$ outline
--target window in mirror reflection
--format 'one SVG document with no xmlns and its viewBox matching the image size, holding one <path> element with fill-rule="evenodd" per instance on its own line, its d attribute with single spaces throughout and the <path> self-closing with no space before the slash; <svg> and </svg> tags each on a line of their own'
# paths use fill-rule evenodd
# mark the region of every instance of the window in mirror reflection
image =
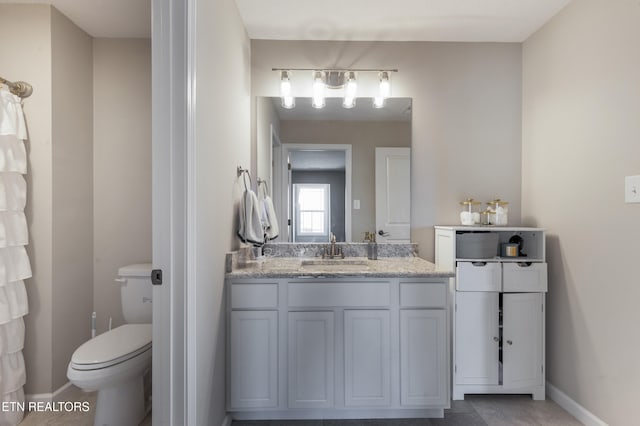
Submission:
<svg viewBox="0 0 640 426">
<path fill-rule="evenodd" d="M 295 219 L 295 241 L 328 241 L 329 237 L 330 221 L 330 184 L 293 184 L 294 191 Z"/>
</svg>

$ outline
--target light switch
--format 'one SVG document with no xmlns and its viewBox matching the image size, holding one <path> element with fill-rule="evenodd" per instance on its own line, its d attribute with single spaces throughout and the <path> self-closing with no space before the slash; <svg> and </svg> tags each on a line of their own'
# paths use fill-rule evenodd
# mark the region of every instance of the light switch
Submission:
<svg viewBox="0 0 640 426">
<path fill-rule="evenodd" d="M 359 210 L 360 208 L 360 200 L 358 200 L 354 199 L 353 202 L 353 209 L 355 210 Z"/>
<path fill-rule="evenodd" d="M 629 176 L 625 177 L 625 203 L 640 203 L 640 174 L 635 176 Z"/>
</svg>

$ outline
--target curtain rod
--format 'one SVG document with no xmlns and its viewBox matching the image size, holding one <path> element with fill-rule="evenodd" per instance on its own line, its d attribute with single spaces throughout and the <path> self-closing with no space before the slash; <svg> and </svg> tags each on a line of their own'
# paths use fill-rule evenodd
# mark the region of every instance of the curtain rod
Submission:
<svg viewBox="0 0 640 426">
<path fill-rule="evenodd" d="M 27 83 L 22 81 L 12 82 L 0 77 L 0 83 L 7 85 L 11 93 L 20 97 L 23 98 L 29 97 L 32 93 L 33 89 L 31 85 Z"/>
</svg>

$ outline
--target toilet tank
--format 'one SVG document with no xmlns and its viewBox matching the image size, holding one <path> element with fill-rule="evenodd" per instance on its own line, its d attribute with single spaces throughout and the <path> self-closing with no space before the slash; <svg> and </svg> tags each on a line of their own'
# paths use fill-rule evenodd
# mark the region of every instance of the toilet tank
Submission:
<svg viewBox="0 0 640 426">
<path fill-rule="evenodd" d="M 152 291 L 151 274 L 152 266 L 149 262 L 144 264 L 134 264 L 121 267 L 118 271 L 119 278 L 115 280 L 121 284 L 121 301 L 123 312 L 125 323 L 146 323 L 150 324 L 152 321 Z"/>
</svg>

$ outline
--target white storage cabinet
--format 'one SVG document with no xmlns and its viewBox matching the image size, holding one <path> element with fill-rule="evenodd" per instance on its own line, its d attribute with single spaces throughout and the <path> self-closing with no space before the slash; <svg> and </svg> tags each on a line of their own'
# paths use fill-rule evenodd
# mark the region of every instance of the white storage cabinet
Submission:
<svg viewBox="0 0 640 426">
<path fill-rule="evenodd" d="M 545 398 L 545 312 L 545 294 L 547 290 L 547 266 L 545 260 L 544 230 L 539 228 L 436 226 L 436 264 L 438 268 L 455 271 L 457 276 L 450 281 L 453 332 L 452 377 L 452 396 L 454 400 L 464 399 L 464 394 L 483 393 L 528 393 L 536 400 Z M 499 245 L 494 255 L 477 258 L 459 257 L 459 253 L 468 251 L 460 250 L 460 244 L 466 241 L 459 236 L 468 233 L 498 233 L 498 244 L 509 242 L 512 236 L 517 235 L 522 239 L 522 253 L 527 256 L 511 257 L 500 257 Z"/>
</svg>

